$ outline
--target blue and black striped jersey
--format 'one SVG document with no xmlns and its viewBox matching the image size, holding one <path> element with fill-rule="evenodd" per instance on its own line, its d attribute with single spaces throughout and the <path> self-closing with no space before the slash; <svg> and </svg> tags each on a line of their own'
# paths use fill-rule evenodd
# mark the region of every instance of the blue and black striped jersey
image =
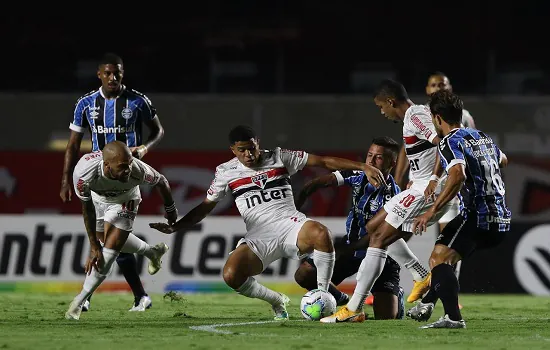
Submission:
<svg viewBox="0 0 550 350">
<path fill-rule="evenodd" d="M 143 122 L 150 121 L 157 117 L 155 108 L 149 99 L 143 94 L 135 90 L 128 89 L 124 86 L 118 98 L 106 99 L 101 89 L 95 90 L 79 98 L 75 107 L 73 120 L 69 127 L 71 130 L 82 133 L 87 129 L 90 130 L 92 141 L 92 151 L 99 151 L 108 143 L 116 140 L 124 142 L 129 147 L 134 147 L 142 145 L 142 126 Z"/>
<path fill-rule="evenodd" d="M 491 224 L 498 224 L 498 231 L 508 231 L 510 227 L 511 213 L 505 202 L 505 186 L 500 172 L 501 151 L 489 136 L 478 130 L 470 128 L 458 128 L 453 130 L 442 139 L 438 147 L 443 168 L 447 171 L 456 164 L 465 164 L 466 180 L 459 196 L 463 202 L 465 209 L 477 213 L 478 227 L 488 230 Z"/>
<path fill-rule="evenodd" d="M 370 219 L 394 196 L 400 192 L 400 188 L 395 182 L 391 174 L 387 180 L 387 186 L 381 186 L 377 188 L 370 184 L 367 177 L 363 171 L 357 171 L 348 170 L 344 171 L 337 171 L 333 173 L 336 177 L 339 186 L 346 184 L 352 188 L 352 204 L 346 222 L 347 241 L 352 242 L 356 241 L 367 234 L 365 226 Z M 354 252 L 356 257 L 364 257 L 366 250 Z"/>
</svg>

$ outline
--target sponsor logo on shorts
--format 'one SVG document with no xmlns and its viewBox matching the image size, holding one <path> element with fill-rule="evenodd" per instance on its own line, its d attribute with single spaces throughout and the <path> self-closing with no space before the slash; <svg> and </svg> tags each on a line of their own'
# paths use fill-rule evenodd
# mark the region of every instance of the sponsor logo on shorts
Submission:
<svg viewBox="0 0 550 350">
<path fill-rule="evenodd" d="M 128 219 L 134 221 L 136 216 L 136 213 L 128 211 L 121 211 L 117 212 L 118 217 Z"/>
<path fill-rule="evenodd" d="M 395 206 L 394 208 L 393 206 L 392 212 L 400 217 L 404 219 L 406 215 L 407 211 L 405 209 Z"/>
<path fill-rule="evenodd" d="M 491 223 L 506 224 L 510 224 L 511 220 L 510 218 L 506 218 L 491 216 L 487 216 L 486 219 L 487 223 Z"/>
</svg>

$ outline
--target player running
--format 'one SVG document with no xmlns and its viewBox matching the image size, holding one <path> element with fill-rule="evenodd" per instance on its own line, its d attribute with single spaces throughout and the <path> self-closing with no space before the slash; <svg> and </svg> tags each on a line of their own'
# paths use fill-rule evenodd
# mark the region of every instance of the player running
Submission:
<svg viewBox="0 0 550 350">
<path fill-rule="evenodd" d="M 72 122 L 69 127 L 71 131 L 65 154 L 60 196 L 63 202 L 70 201 L 72 196 L 70 180 L 73 167 L 77 160 L 83 136 L 86 129 L 90 130 L 92 142 L 92 152 L 100 151 L 107 143 L 118 140 L 126 144 L 132 151 L 134 157 L 142 159 L 149 150 L 160 142 L 164 134 L 164 130 L 157 115 L 156 110 L 149 99 L 141 93 L 128 88 L 122 84 L 124 71 L 122 59 L 116 55 L 108 53 L 101 59 L 98 69 L 97 75 L 101 82 L 101 87 L 83 96 L 77 101 Z M 152 306 L 152 301 L 145 291 L 137 271 L 137 262 L 134 255 L 121 252 L 117 258 L 117 262 L 134 295 L 133 307 L 128 311 L 144 311 Z M 147 141 L 143 144 L 142 135 L 142 124 L 146 125 L 151 130 Z M 83 305 L 83 311 L 87 311 L 91 307 L 89 298 Z"/>
<path fill-rule="evenodd" d="M 73 299 L 65 315 L 67 319 L 79 320 L 84 303 L 106 278 L 111 271 L 112 265 L 121 251 L 132 254 L 136 253 L 146 256 L 149 260 L 148 273 L 155 274 L 161 267 L 161 258 L 168 249 L 167 244 L 161 243 L 153 247 L 131 233 L 141 199 L 139 185 L 149 185 L 157 189 L 163 200 L 166 212 L 165 216 L 169 223 L 175 223 L 178 215 L 167 180 L 153 168 L 138 159 L 132 157 L 130 149 L 121 141 L 114 141 L 105 145 L 103 151 L 86 154 L 78 162 L 73 173 L 74 192 L 81 199 L 84 221 L 91 247 L 90 254 L 85 269 L 87 275 L 80 293 Z"/>
<path fill-rule="evenodd" d="M 384 204 L 401 191 L 390 174 L 395 165 L 400 146 L 396 141 L 388 137 L 378 137 L 373 140 L 367 155 L 366 162 L 382 171 L 387 185 L 376 188 L 370 184 L 363 171 L 337 171 L 316 178 L 307 183 L 300 193 L 296 201 L 296 206 L 299 210 L 306 199 L 318 189 L 326 187 L 347 185 L 352 187 L 353 194 L 351 207 L 346 222 L 346 234 L 340 244 L 335 245 L 336 257 L 333 274 L 329 288 L 329 292 L 335 297 L 338 305 L 346 305 L 350 298 L 336 288 L 340 283 L 357 272 L 364 257 L 368 243 L 368 237 L 365 226 L 368 221 L 382 208 Z M 400 285 L 400 265 L 392 259 L 388 258 L 380 277 L 374 285 L 372 291 L 374 295 L 373 310 L 376 319 L 400 319 L 404 317 L 404 293 Z M 295 280 L 299 285 L 308 290 L 317 288 L 315 265 L 311 258 L 306 258 L 295 273 Z"/>
<path fill-rule="evenodd" d="M 490 137 L 478 130 L 470 128 L 461 128 L 462 102 L 459 97 L 448 91 L 442 90 L 432 95 L 430 105 L 437 134 L 442 138 L 438 148 L 444 168 L 448 175 L 445 185 L 432 207 L 414 220 L 413 232 L 420 233 L 425 232 L 427 223 L 433 220 L 437 212 L 457 196 L 464 202 L 464 210 L 447 225 L 437 239 L 430 259 L 433 263 L 432 274 L 432 286 L 428 294 L 414 307 L 407 312 L 410 317 L 420 321 L 429 319 L 432 313 L 437 299 L 441 299 L 446 314 L 438 320 L 420 328 L 465 328 L 466 324 L 461 315 L 458 303 L 459 282 L 453 272 L 452 266 L 473 253 L 477 249 L 491 248 L 501 243 L 510 229 L 511 213 L 506 204 L 505 197 L 505 186 L 501 176 L 500 167 L 507 166 L 507 159 Z"/>
<path fill-rule="evenodd" d="M 403 122 L 403 135 L 406 145 L 407 156 L 411 165 L 411 172 L 412 186 L 393 197 L 367 224 L 370 240 L 364 260 L 361 265 L 357 274 L 357 284 L 353 295 L 348 304 L 332 315 L 321 319 L 325 323 L 348 322 L 362 322 L 365 318 L 363 307 L 364 303 L 374 284 L 383 270 L 387 256 L 387 248 L 395 242 L 401 242 L 400 238 L 407 232 L 412 232 L 413 219 L 428 210 L 433 203 L 432 194 L 437 192 L 437 179 L 442 167 L 437 160 L 435 145 L 439 142 L 439 138 L 436 134 L 428 107 L 421 105 L 416 105 L 410 100 L 404 86 L 392 80 L 384 80 L 375 91 L 374 103 L 380 108 L 383 115 L 390 120 Z M 425 292 L 429 290 L 431 275 L 416 261 L 411 272 L 416 274 L 413 292 L 409 296 L 408 301 L 414 301 L 420 299 Z M 437 213 L 429 224 L 435 223 L 448 210 L 448 204 Z M 399 262 L 394 256 L 398 256 L 405 250 L 400 250 L 391 254 Z"/>
<path fill-rule="evenodd" d="M 276 148 L 272 150 L 261 150 L 256 133 L 248 126 L 237 126 L 229 132 L 230 148 L 236 157 L 217 167 L 215 176 L 204 201 L 189 212 L 174 225 L 155 223 L 149 225 L 162 232 L 169 233 L 189 228 L 204 219 L 226 195 L 232 195 L 239 211 L 245 222 L 247 231 L 245 237 L 238 242 L 236 249 L 232 251 L 224 266 L 223 277 L 227 285 L 242 295 L 263 300 L 272 305 L 276 320 L 285 320 L 289 318 L 286 308 L 289 298 L 258 283 L 253 277 L 261 273 L 273 262 L 283 257 L 298 259 L 311 252 L 317 269 L 317 288 L 328 290 L 333 271 L 335 256 L 332 238 L 328 229 L 320 223 L 310 219 L 296 209 L 290 182 L 290 177 L 307 166 L 323 167 L 330 170 L 364 170 L 368 179 L 374 186 L 385 185 L 384 178 L 380 170 L 370 165 L 341 158 L 319 156 L 300 151 L 293 151 Z"/>
</svg>

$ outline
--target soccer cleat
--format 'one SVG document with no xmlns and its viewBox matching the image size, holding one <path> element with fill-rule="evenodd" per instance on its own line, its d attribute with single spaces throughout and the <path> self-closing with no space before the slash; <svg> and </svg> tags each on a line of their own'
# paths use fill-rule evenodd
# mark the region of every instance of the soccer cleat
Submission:
<svg viewBox="0 0 550 350">
<path fill-rule="evenodd" d="M 352 322 L 357 323 L 364 322 L 366 318 L 365 314 L 362 310 L 359 312 L 355 312 L 348 309 L 346 305 L 339 309 L 337 312 L 330 316 L 326 317 L 320 319 L 320 322 L 325 323 L 331 323 Z"/>
<path fill-rule="evenodd" d="M 279 321 L 285 321 L 289 319 L 289 316 L 287 311 L 286 308 L 290 301 L 289 297 L 281 293 L 279 293 L 281 297 L 281 303 L 276 305 L 272 305 L 272 309 L 274 313 L 274 320 Z"/>
<path fill-rule="evenodd" d="M 412 319 L 419 321 L 428 321 L 430 318 L 434 310 L 435 305 L 432 303 L 422 303 L 420 300 L 416 305 L 407 311 L 407 316 L 411 318 Z"/>
<path fill-rule="evenodd" d="M 397 314 L 396 319 L 403 319 L 405 314 L 404 293 L 404 289 L 401 287 L 399 287 L 398 300 L 398 310 Z"/>
<path fill-rule="evenodd" d="M 449 319 L 448 315 L 444 315 L 446 316 L 443 316 L 438 320 L 430 324 L 429 324 L 419 327 L 420 329 L 439 328 L 451 328 L 455 329 L 462 328 L 466 328 L 466 324 L 464 320 L 463 319 L 458 321 L 456 321 Z"/>
<path fill-rule="evenodd" d="M 412 303 L 422 298 L 425 293 L 430 289 L 431 281 L 431 272 L 430 272 L 423 281 L 414 281 L 414 285 L 412 290 L 410 294 L 407 299 L 407 303 Z"/>
<path fill-rule="evenodd" d="M 65 314 L 65 318 L 69 320 L 79 320 L 82 310 L 82 306 L 78 304 L 75 300 L 73 300 L 70 305 L 66 313 Z"/>
<path fill-rule="evenodd" d="M 154 253 L 154 257 L 151 259 L 149 259 L 148 270 L 148 274 L 152 275 L 156 274 L 161 268 L 162 262 L 162 257 L 169 249 L 169 247 L 164 243 L 160 243 L 152 247 L 152 249 Z"/>
<path fill-rule="evenodd" d="M 134 305 L 131 309 L 128 310 L 131 312 L 143 312 L 152 307 L 152 302 L 151 298 L 147 295 L 143 296 L 138 300 L 135 300 Z"/>
<path fill-rule="evenodd" d="M 372 306 L 374 301 L 374 296 L 375 295 L 371 294 L 366 298 L 365 303 L 366 304 Z"/>
<path fill-rule="evenodd" d="M 341 293 L 341 297 L 337 300 L 337 306 L 341 306 L 346 305 L 349 301 L 349 296 L 347 294 L 343 293 Z"/>
<path fill-rule="evenodd" d="M 86 312 L 89 311 L 90 307 L 90 302 L 89 300 L 85 300 L 84 304 L 82 306 L 82 312 Z"/>
</svg>

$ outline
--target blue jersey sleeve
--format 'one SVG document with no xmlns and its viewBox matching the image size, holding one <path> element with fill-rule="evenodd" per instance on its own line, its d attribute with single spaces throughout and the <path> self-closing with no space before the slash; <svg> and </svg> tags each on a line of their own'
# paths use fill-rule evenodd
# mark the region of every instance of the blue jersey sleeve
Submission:
<svg viewBox="0 0 550 350">
<path fill-rule="evenodd" d="M 69 128 L 74 131 L 81 133 L 84 133 L 87 127 L 87 122 L 86 115 L 87 105 L 85 99 L 81 98 L 76 103 L 73 115 L 73 121 L 70 123 Z"/>
<path fill-rule="evenodd" d="M 139 93 L 138 95 L 142 100 L 141 110 L 142 116 L 144 121 L 150 121 L 156 118 L 157 116 L 157 112 L 155 107 L 152 103 L 150 99 L 144 94 Z"/>
<path fill-rule="evenodd" d="M 335 175 L 338 182 L 338 186 L 342 186 L 342 185 L 346 184 L 350 186 L 354 186 L 360 184 L 361 184 L 364 174 L 364 172 L 360 171 L 345 170 L 343 171 L 335 171 L 333 174 Z"/>
<path fill-rule="evenodd" d="M 446 172 L 452 167 L 457 164 L 466 164 L 465 160 L 464 149 L 462 144 L 463 138 L 459 136 L 456 133 L 447 137 L 446 137 L 441 140 L 438 147 L 442 164 Z"/>
</svg>

